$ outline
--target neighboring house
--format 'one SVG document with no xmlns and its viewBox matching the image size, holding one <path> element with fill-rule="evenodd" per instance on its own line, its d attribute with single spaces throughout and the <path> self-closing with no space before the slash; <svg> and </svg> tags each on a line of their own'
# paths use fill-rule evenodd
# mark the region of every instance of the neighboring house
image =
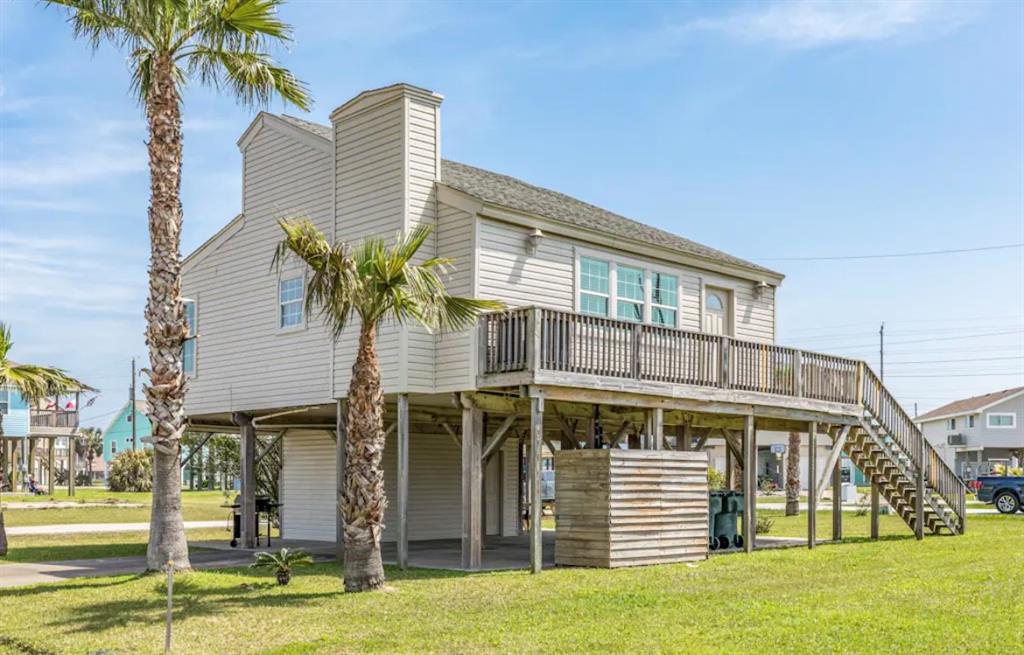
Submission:
<svg viewBox="0 0 1024 655">
<path fill-rule="evenodd" d="M 965 480 L 990 473 L 996 464 L 1018 466 L 1024 456 L 1024 387 L 1022 386 L 955 401 L 937 408 L 915 418 L 926 437 L 949 465 Z"/>
<path fill-rule="evenodd" d="M 152 447 L 143 439 L 152 436 L 152 428 L 147 413 L 148 409 L 145 400 L 137 400 L 132 412 L 131 401 L 126 402 L 117 413 L 103 432 L 103 460 L 108 465 L 116 457 L 118 453 L 133 449 L 132 429 L 134 424 L 136 432 L 136 442 L 138 450 Z"/>
<path fill-rule="evenodd" d="M 52 470 L 60 469 L 57 463 L 61 442 L 78 431 L 80 392 L 43 399 L 33 404 L 28 402 L 13 388 L 0 388 L 0 412 L 3 416 L 3 435 L 0 439 L 0 469 L 6 482 L 8 476 L 14 475 L 16 486 L 21 487 L 23 478 L 22 473 L 32 473 L 39 485 L 49 485 L 51 478 L 50 455 L 54 455 Z"/>
<path fill-rule="evenodd" d="M 347 329 L 337 341 L 303 301 L 307 273 L 299 261 L 271 269 L 281 217 L 305 215 L 332 239 L 355 243 L 367 236 L 387 237 L 425 223 L 435 228 L 420 254 L 455 259 L 447 285 L 453 294 L 503 300 L 510 310 L 484 317 L 476 329 L 434 336 L 415 326 L 384 325 L 377 342 L 387 406 L 388 443 L 383 459 L 388 497 L 383 540 L 461 539 L 464 565 L 477 568 L 484 535 L 516 535 L 520 529 L 522 489 L 541 483 L 524 460 L 539 458 L 542 442 L 557 448 L 583 447 L 599 436 L 604 445 L 711 450 L 712 463 L 724 468 L 728 441 L 732 458 L 751 451 L 768 470 L 781 464 L 769 444 L 787 442 L 786 431 L 817 431 L 820 473 L 833 440 L 861 463 L 885 454 L 853 444 L 890 438 L 912 461 L 921 434 L 863 362 L 776 346 L 776 293 L 782 274 L 548 189 L 441 157 L 441 95 L 401 84 L 362 93 L 331 113 L 331 126 L 261 112 L 238 141 L 242 156 L 242 212 L 184 260 L 182 272 L 191 335 L 183 352 L 190 384 L 186 407 L 191 429 L 252 435 L 248 427 L 283 435 L 282 530 L 291 539 L 334 540 L 338 532 L 336 504 L 339 417 L 355 354 L 356 329 Z M 936 469 L 925 511 L 928 528 L 958 531 L 963 485 Z M 877 467 L 886 498 L 912 524 L 906 467 Z M 883 429 L 864 420 L 865 411 L 882 416 Z"/>
</svg>

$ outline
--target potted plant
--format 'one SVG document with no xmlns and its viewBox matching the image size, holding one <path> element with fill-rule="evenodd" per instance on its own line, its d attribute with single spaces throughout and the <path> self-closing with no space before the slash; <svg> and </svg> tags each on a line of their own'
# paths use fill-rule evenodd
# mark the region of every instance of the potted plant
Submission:
<svg viewBox="0 0 1024 655">
<path fill-rule="evenodd" d="M 278 584 L 283 586 L 289 584 L 292 574 L 292 569 L 297 566 L 304 566 L 313 564 L 313 558 L 309 553 L 301 549 L 295 549 L 281 548 L 277 553 L 261 552 L 256 555 L 256 561 L 250 566 L 253 568 L 274 570 Z"/>
</svg>

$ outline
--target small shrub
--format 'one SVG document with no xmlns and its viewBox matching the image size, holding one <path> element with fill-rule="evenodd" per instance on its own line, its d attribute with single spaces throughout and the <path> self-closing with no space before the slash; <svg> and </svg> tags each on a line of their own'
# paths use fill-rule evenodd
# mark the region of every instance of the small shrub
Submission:
<svg viewBox="0 0 1024 655">
<path fill-rule="evenodd" d="M 868 514 L 870 506 L 870 502 L 867 495 L 861 495 L 858 500 L 857 507 L 855 512 L 855 516 L 860 517 L 866 516 Z"/>
<path fill-rule="evenodd" d="M 757 519 L 755 526 L 755 534 L 769 534 L 774 526 L 775 520 L 766 517 L 762 517 Z"/>
<path fill-rule="evenodd" d="M 714 468 L 708 468 L 708 484 L 710 490 L 721 490 L 725 488 L 725 475 L 721 472 Z"/>
<path fill-rule="evenodd" d="M 311 555 L 302 549 L 295 549 L 281 548 L 277 553 L 261 552 L 256 555 L 256 560 L 250 567 L 258 569 L 270 569 L 274 570 L 278 584 L 282 586 L 289 584 L 292 574 L 292 569 L 297 566 L 307 566 L 313 564 L 313 559 Z"/>
<path fill-rule="evenodd" d="M 108 479 L 108 485 L 111 491 L 123 492 L 127 491 L 136 492 L 146 492 L 152 490 L 153 469 L 152 454 L 149 450 L 128 451 L 118 454 L 111 463 Z"/>
</svg>

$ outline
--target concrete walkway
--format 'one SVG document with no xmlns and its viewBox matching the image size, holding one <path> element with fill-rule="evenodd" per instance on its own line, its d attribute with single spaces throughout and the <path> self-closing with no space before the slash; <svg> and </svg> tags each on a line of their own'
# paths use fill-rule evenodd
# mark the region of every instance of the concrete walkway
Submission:
<svg viewBox="0 0 1024 655">
<path fill-rule="evenodd" d="M 974 507 L 968 506 L 967 511 L 967 515 L 990 515 L 999 514 L 998 510 L 991 506 L 979 507 Z M 758 503 L 756 508 L 768 510 L 784 510 L 786 506 L 785 503 Z M 831 501 L 819 503 L 817 510 L 819 512 L 832 512 Z M 863 508 L 855 504 L 844 504 L 842 507 L 843 512 L 854 512 Z M 801 511 L 806 511 L 808 508 L 808 503 L 802 502 L 799 505 Z M 1017 513 L 1020 516 L 1024 516 L 1024 514 Z"/>
<path fill-rule="evenodd" d="M 115 508 L 136 508 L 145 507 L 143 503 L 116 502 L 118 503 L 96 502 L 53 501 L 33 502 L 5 502 L 3 504 L 3 510 L 42 509 L 69 509 L 94 507 Z"/>
<path fill-rule="evenodd" d="M 85 524 L 71 524 L 7 527 L 7 534 L 11 536 L 24 535 L 50 535 L 73 534 L 149 531 L 149 523 L 87 523 Z M 185 521 L 183 526 L 187 529 L 200 528 L 226 528 L 227 524 L 226 520 L 209 520 L 205 521 Z"/>
</svg>

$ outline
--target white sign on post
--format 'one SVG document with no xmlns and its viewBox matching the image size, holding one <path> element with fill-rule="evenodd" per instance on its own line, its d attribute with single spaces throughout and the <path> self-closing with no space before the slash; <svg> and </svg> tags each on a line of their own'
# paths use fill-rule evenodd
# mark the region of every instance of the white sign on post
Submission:
<svg viewBox="0 0 1024 655">
<path fill-rule="evenodd" d="M 786 452 L 786 444 L 771 444 L 770 449 L 771 447 L 771 453 L 776 454 L 782 454 Z"/>
</svg>

